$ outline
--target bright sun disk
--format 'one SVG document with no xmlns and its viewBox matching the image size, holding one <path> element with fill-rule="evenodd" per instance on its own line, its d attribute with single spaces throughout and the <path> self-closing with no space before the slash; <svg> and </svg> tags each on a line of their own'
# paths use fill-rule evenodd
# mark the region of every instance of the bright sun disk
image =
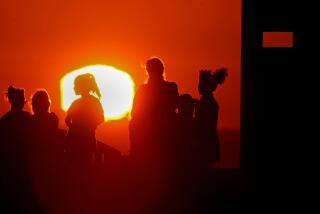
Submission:
<svg viewBox="0 0 320 214">
<path fill-rule="evenodd" d="M 74 88 L 74 81 L 76 77 L 82 74 L 86 73 L 90 73 L 95 76 L 96 81 L 101 93 L 101 100 L 100 100 L 104 110 L 104 115 L 106 120 L 115 120 L 120 119 L 128 115 L 129 112 L 131 111 L 134 93 L 134 83 L 132 79 L 129 74 L 125 72 L 110 66 L 100 65 L 91 65 L 72 71 L 64 76 L 61 80 L 60 84 L 61 96 L 61 103 L 63 111 L 67 111 L 70 106 L 74 100 L 78 99 L 81 96 L 75 95 Z"/>
</svg>

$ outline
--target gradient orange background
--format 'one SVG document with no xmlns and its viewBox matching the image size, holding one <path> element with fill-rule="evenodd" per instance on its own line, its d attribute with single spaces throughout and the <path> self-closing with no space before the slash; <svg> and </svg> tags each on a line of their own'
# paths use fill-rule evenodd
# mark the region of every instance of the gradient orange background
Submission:
<svg viewBox="0 0 320 214">
<path fill-rule="evenodd" d="M 18 0 L 1 2 L 0 25 L 0 61 L 1 71 L 0 88 L 1 92 L 5 92 L 9 84 L 25 88 L 28 99 L 37 88 L 46 88 L 50 94 L 52 101 L 52 109 L 60 118 L 60 125 L 64 128 L 64 114 L 60 107 L 59 81 L 64 74 L 74 69 L 93 64 L 101 64 L 110 65 L 128 72 L 134 80 L 137 86 L 143 82 L 146 78 L 145 72 L 141 66 L 148 57 L 156 55 L 162 58 L 165 62 L 167 79 L 178 84 L 180 93 L 189 93 L 195 97 L 199 97 L 197 92 L 198 72 L 201 68 L 213 69 L 223 67 L 229 68 L 229 75 L 224 85 L 217 90 L 216 97 L 220 105 L 219 127 L 238 131 L 240 127 L 240 85 L 241 19 L 241 0 L 120 0 L 115 1 L 97 0 L 57 0 L 53 1 L 39 0 L 22 1 Z M 101 140 L 112 145 L 125 153 L 129 150 L 126 131 L 127 121 L 120 121 L 102 125 L 98 131 L 98 135 Z M 0 105 L 0 111 L 1 115 L 7 111 L 10 106 L 1 98 Z M 122 140 L 117 139 L 121 136 Z"/>
</svg>

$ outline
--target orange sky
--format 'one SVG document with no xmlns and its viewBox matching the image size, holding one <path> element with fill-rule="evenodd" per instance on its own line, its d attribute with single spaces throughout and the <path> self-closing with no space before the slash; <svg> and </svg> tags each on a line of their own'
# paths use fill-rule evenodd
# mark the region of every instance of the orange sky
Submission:
<svg viewBox="0 0 320 214">
<path fill-rule="evenodd" d="M 131 74 L 137 85 L 146 79 L 145 73 L 141 66 L 149 56 L 160 56 L 166 64 L 167 70 L 167 79 L 178 84 L 180 93 L 189 93 L 198 98 L 197 88 L 198 72 L 201 68 L 215 68 L 223 66 L 229 68 L 229 76 L 224 85 L 218 89 L 216 96 L 220 104 L 219 127 L 239 129 L 240 111 L 240 65 L 241 31 L 241 0 L 233 0 L 116 0 L 112 1 L 100 0 L 30 0 L 26 1 L 10 0 L 1 3 L 0 24 L 0 67 L 1 73 L 0 90 L 5 91 L 9 83 L 25 89 L 28 97 L 38 88 L 46 88 L 52 97 L 52 110 L 60 116 L 60 121 L 64 120 L 60 106 L 59 80 L 66 73 L 73 69 L 92 64 L 104 64 L 114 66 Z M 0 114 L 8 110 L 8 106 L 2 98 L 0 104 Z"/>
</svg>

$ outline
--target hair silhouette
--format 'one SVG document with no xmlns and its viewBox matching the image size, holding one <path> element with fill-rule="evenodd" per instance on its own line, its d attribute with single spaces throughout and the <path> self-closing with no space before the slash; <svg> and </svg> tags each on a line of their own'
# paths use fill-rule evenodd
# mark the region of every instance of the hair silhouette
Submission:
<svg viewBox="0 0 320 214">
<path fill-rule="evenodd" d="M 88 73 L 84 74 L 77 76 L 74 82 L 74 88 L 76 95 L 84 95 L 92 93 L 92 94 L 96 95 L 99 99 L 101 98 L 101 94 L 99 89 L 96 83 L 95 78 L 92 74 Z"/>
<path fill-rule="evenodd" d="M 58 117 L 52 112 L 50 112 L 50 105 L 51 103 L 48 92 L 44 89 L 40 89 L 42 90 L 38 90 L 33 94 L 32 99 L 32 109 L 34 114 L 33 116 L 33 120 L 35 128 L 35 132 L 36 131 L 40 134 L 44 135 L 49 133 L 46 132 L 52 132 L 57 130 L 58 128 Z"/>
<path fill-rule="evenodd" d="M 158 79 L 163 79 L 164 68 L 164 64 L 161 59 L 156 57 L 153 57 L 146 61 L 146 65 L 145 68 L 149 76 L 149 80 Z"/>
<path fill-rule="evenodd" d="M 227 69 L 223 68 L 221 69 L 216 70 L 218 71 L 213 72 L 209 70 L 201 70 L 199 75 L 199 79 L 198 90 L 201 95 L 204 95 L 209 94 L 216 90 L 217 86 L 220 84 L 224 83 L 226 76 L 227 78 L 228 72 L 227 74 Z"/>
<path fill-rule="evenodd" d="M 11 109 L 21 111 L 23 108 L 26 102 L 24 89 L 14 88 L 16 87 L 10 86 L 9 85 L 6 95 L 11 105 Z"/>
<path fill-rule="evenodd" d="M 34 95 L 32 97 L 32 109 L 35 115 L 36 114 L 42 114 L 48 112 L 49 112 L 49 108 L 51 103 L 51 101 L 48 94 L 46 90 L 42 89 L 37 91 L 36 91 Z"/>
</svg>

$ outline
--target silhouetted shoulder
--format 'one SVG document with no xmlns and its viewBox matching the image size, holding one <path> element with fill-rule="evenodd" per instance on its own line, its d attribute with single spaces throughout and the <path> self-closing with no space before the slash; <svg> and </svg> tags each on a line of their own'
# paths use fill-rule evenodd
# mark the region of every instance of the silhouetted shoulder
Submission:
<svg viewBox="0 0 320 214">
<path fill-rule="evenodd" d="M 174 82 L 170 82 L 166 81 L 164 82 L 167 87 L 178 88 L 177 84 Z"/>
<path fill-rule="evenodd" d="M 30 113 L 25 111 L 15 112 L 10 111 L 1 117 L 0 121 L 1 135 L 3 134 L 8 137 L 12 139 L 20 139 L 25 137 L 30 133 L 28 133 L 32 127 L 32 117 Z"/>
<path fill-rule="evenodd" d="M 71 122 L 75 125 L 75 124 L 80 125 L 87 125 L 91 124 L 93 128 L 94 127 L 98 124 L 102 123 L 104 120 L 104 111 L 100 102 L 96 97 L 92 96 L 86 96 L 88 97 L 83 97 L 73 102 L 67 112 L 67 115 L 65 121 L 68 126 L 70 126 Z"/>
<path fill-rule="evenodd" d="M 100 100 L 97 98 L 93 96 L 89 96 L 89 98 L 93 101 L 91 102 L 95 102 L 95 103 L 100 105 Z"/>
<path fill-rule="evenodd" d="M 80 99 L 79 98 L 80 102 L 83 102 L 88 104 L 88 105 L 92 104 L 93 105 L 101 106 L 100 100 L 97 98 L 93 96 L 88 96 L 88 97 Z"/>
<path fill-rule="evenodd" d="M 0 121 L 0 132 L 1 134 L 5 132 L 5 130 L 4 130 L 6 126 L 7 120 L 8 122 L 9 112 L 8 112 L 6 113 L 5 114 L 1 116 Z"/>
<path fill-rule="evenodd" d="M 54 127 L 58 127 L 59 122 L 59 118 L 58 117 L 55 113 L 51 112 L 49 115 L 50 121 L 52 121 L 52 122 L 54 126 Z"/>
<path fill-rule="evenodd" d="M 9 116 L 10 118 L 10 114 L 12 113 L 8 112 L 6 113 L 0 117 L 0 122 L 4 122 Z"/>
<path fill-rule="evenodd" d="M 81 103 L 80 99 L 76 99 L 78 100 L 73 101 L 68 110 L 66 111 L 69 113 L 73 112 L 74 110 L 77 106 L 78 104 L 79 106 L 80 101 Z"/>
<path fill-rule="evenodd" d="M 9 120 L 12 118 L 18 117 L 22 119 L 29 120 L 32 118 L 31 114 L 29 112 L 23 111 L 16 113 L 14 113 L 10 111 L 6 113 L 0 118 L 0 120 L 4 122 L 4 121 Z"/>
<path fill-rule="evenodd" d="M 150 92 L 150 85 L 146 84 L 143 84 L 139 86 L 136 92 L 134 99 L 134 106 L 137 102 L 140 103 L 142 98 L 143 100 L 144 98 L 144 97 L 148 92 L 149 90 Z"/>
</svg>

